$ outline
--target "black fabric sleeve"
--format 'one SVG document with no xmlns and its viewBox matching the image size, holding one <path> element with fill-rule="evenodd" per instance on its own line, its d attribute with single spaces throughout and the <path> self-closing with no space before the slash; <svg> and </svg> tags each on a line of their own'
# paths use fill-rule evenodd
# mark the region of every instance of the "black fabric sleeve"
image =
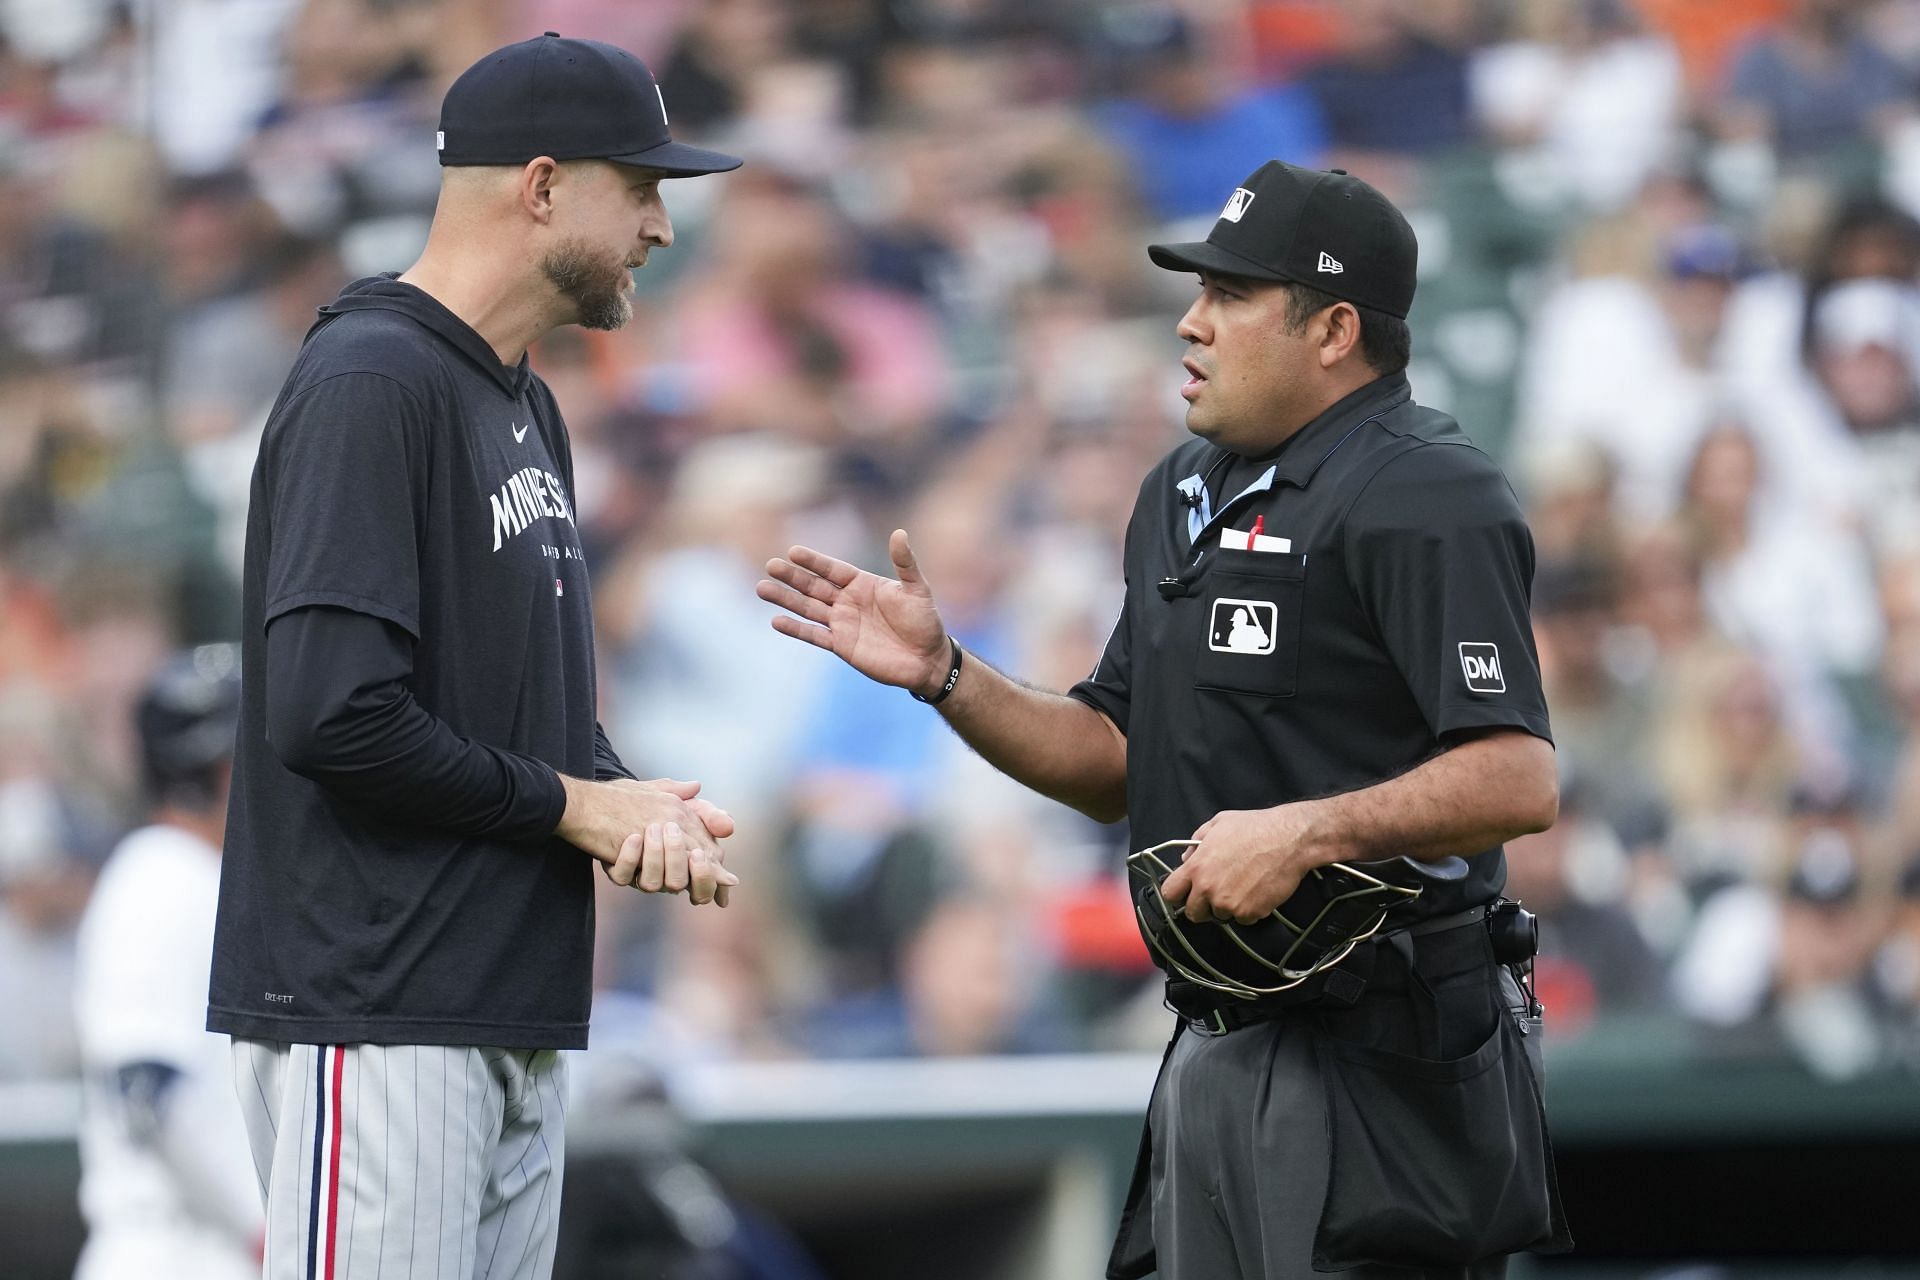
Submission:
<svg viewBox="0 0 1920 1280">
<path fill-rule="evenodd" d="M 1123 543 L 1124 593 L 1122 606 L 1100 658 L 1091 674 L 1068 690 L 1067 694 L 1102 713 L 1125 735 L 1128 728 L 1131 700 L 1132 669 L 1131 636 L 1133 609 L 1131 587 L 1135 571 L 1135 536 L 1149 492 L 1162 474 L 1158 467 L 1143 481 L 1129 520 Z"/>
<path fill-rule="evenodd" d="M 365 613 L 330 607 L 305 607 L 283 614 L 267 627 L 267 736 L 272 749 L 290 770 L 326 788 L 329 793 L 385 820 L 518 842 L 550 837 L 564 812 L 567 797 L 557 772 L 543 761 L 467 739 L 418 704 L 410 690 L 413 638 L 398 626 Z"/>
<path fill-rule="evenodd" d="M 262 444 L 262 467 L 271 528 L 263 624 L 291 610 L 313 605 L 334 605 L 386 620 L 419 637 L 418 519 L 423 514 L 429 438 L 425 416 L 416 398 L 398 382 L 378 374 L 356 372 L 334 375 L 297 394 L 276 413 Z"/>
<path fill-rule="evenodd" d="M 1516 727 L 1552 741 L 1529 614 L 1535 549 L 1518 502 L 1501 471 L 1478 448 L 1432 443 L 1395 456 L 1376 473 L 1350 508 L 1345 524 L 1345 559 L 1350 582 L 1437 739 L 1475 728 Z"/>
<path fill-rule="evenodd" d="M 612 746 L 602 726 L 596 720 L 594 744 L 594 777 L 597 782 L 618 778 L 633 779 L 637 778 L 624 764 Z"/>
<path fill-rule="evenodd" d="M 1130 638 L 1131 602 L 1124 603 L 1101 656 L 1092 673 L 1067 691 L 1069 696 L 1083 702 L 1106 715 L 1123 734 L 1127 731 L 1131 697 L 1131 645 Z"/>
</svg>

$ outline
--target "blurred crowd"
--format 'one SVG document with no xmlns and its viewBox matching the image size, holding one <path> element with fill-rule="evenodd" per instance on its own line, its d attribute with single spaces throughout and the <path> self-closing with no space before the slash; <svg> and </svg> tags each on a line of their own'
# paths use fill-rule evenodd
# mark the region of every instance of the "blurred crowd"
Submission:
<svg viewBox="0 0 1920 1280">
<path fill-rule="evenodd" d="M 444 85 L 486 49 L 548 29 L 625 44 L 658 70 L 676 134 L 748 156 L 735 176 L 666 187 L 677 241 L 641 274 L 635 322 L 617 334 L 562 330 L 533 354 L 569 419 L 602 642 L 603 721 L 642 776 L 695 777 L 740 823 L 730 860 L 746 881 L 726 913 L 604 888 L 595 1037 L 675 1064 L 717 1056 L 944 1054 L 1157 1046 L 1167 1024 L 1118 873 L 1127 837 L 1022 792 L 972 757 L 927 709 L 775 634 L 752 587 L 766 558 L 798 540 L 880 567 L 888 530 L 907 526 L 951 627 L 971 652 L 1031 682 L 1063 689 L 1091 669 L 1120 601 L 1119 543 L 1141 474 L 1181 436 L 1177 320 L 1194 284 L 1148 266 L 1148 240 L 1203 236 L 1227 191 L 1267 157 L 1359 173 L 1408 209 L 1422 242 L 1412 385 L 1504 462 L 1538 539 L 1537 632 L 1564 777 L 1560 825 L 1509 847 L 1513 891 L 1543 917 L 1538 981 L 1564 1042 L 1627 1026 L 1643 1052 L 1789 1056 L 1831 1079 L 1920 1064 L 1920 0 L 548 0 L 9 0 L 0 6 L 0 1078 L 70 1073 L 72 931 L 102 856 L 142 815 L 127 714 L 132 694 L 174 646 L 233 636 L 246 484 L 262 422 L 316 307 L 352 277 L 407 267 L 423 240 L 438 180 L 431 133 Z"/>
</svg>

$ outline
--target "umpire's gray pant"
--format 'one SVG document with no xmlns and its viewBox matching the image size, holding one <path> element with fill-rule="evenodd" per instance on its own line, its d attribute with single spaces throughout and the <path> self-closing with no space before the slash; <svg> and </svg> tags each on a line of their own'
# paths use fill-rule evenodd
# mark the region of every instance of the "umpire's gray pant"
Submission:
<svg viewBox="0 0 1920 1280">
<path fill-rule="evenodd" d="M 1221 1037 L 1184 1033 L 1174 1046 L 1153 1098 L 1151 1177 L 1153 1228 L 1162 1280 L 1326 1280 L 1334 1274 L 1349 1280 L 1500 1280 L 1507 1270 L 1504 1257 L 1457 1269 L 1368 1268 L 1317 1274 L 1309 1262 L 1321 1209 L 1321 1189 L 1330 1158 L 1325 1099 L 1310 1037 L 1298 1023 L 1282 1019 L 1250 1026 Z"/>
<path fill-rule="evenodd" d="M 555 1051 L 432 1046 L 328 1046 L 234 1039 L 236 1084 L 267 1211 L 264 1280 L 361 1280 L 378 1276 L 479 1280 L 549 1280 L 554 1262 L 564 1149 L 565 1063 Z"/>
</svg>

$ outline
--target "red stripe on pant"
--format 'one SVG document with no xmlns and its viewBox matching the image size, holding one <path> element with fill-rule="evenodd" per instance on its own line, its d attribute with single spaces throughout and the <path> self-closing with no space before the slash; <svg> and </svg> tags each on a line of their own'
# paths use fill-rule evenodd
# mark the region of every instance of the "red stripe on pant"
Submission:
<svg viewBox="0 0 1920 1280">
<path fill-rule="evenodd" d="M 325 1267 L 324 1272 L 325 1280 L 334 1280 L 337 1236 L 338 1203 L 343 1101 L 343 1083 L 345 1046 L 334 1046 L 331 1098 L 331 1133 L 332 1145 L 326 1197 L 327 1209 Z"/>
</svg>

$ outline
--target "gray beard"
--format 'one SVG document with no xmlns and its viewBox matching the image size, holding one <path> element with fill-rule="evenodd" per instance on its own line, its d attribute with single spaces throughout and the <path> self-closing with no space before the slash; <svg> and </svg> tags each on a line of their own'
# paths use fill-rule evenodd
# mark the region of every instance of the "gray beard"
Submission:
<svg viewBox="0 0 1920 1280">
<path fill-rule="evenodd" d="M 581 241 L 568 241 L 549 252 L 542 262 L 542 271 L 559 293 L 575 305 L 578 324 L 587 329 L 609 331 L 620 329 L 632 316 L 632 304 L 628 292 L 630 274 L 624 263 L 610 266 L 605 259 L 594 256 Z"/>
</svg>

